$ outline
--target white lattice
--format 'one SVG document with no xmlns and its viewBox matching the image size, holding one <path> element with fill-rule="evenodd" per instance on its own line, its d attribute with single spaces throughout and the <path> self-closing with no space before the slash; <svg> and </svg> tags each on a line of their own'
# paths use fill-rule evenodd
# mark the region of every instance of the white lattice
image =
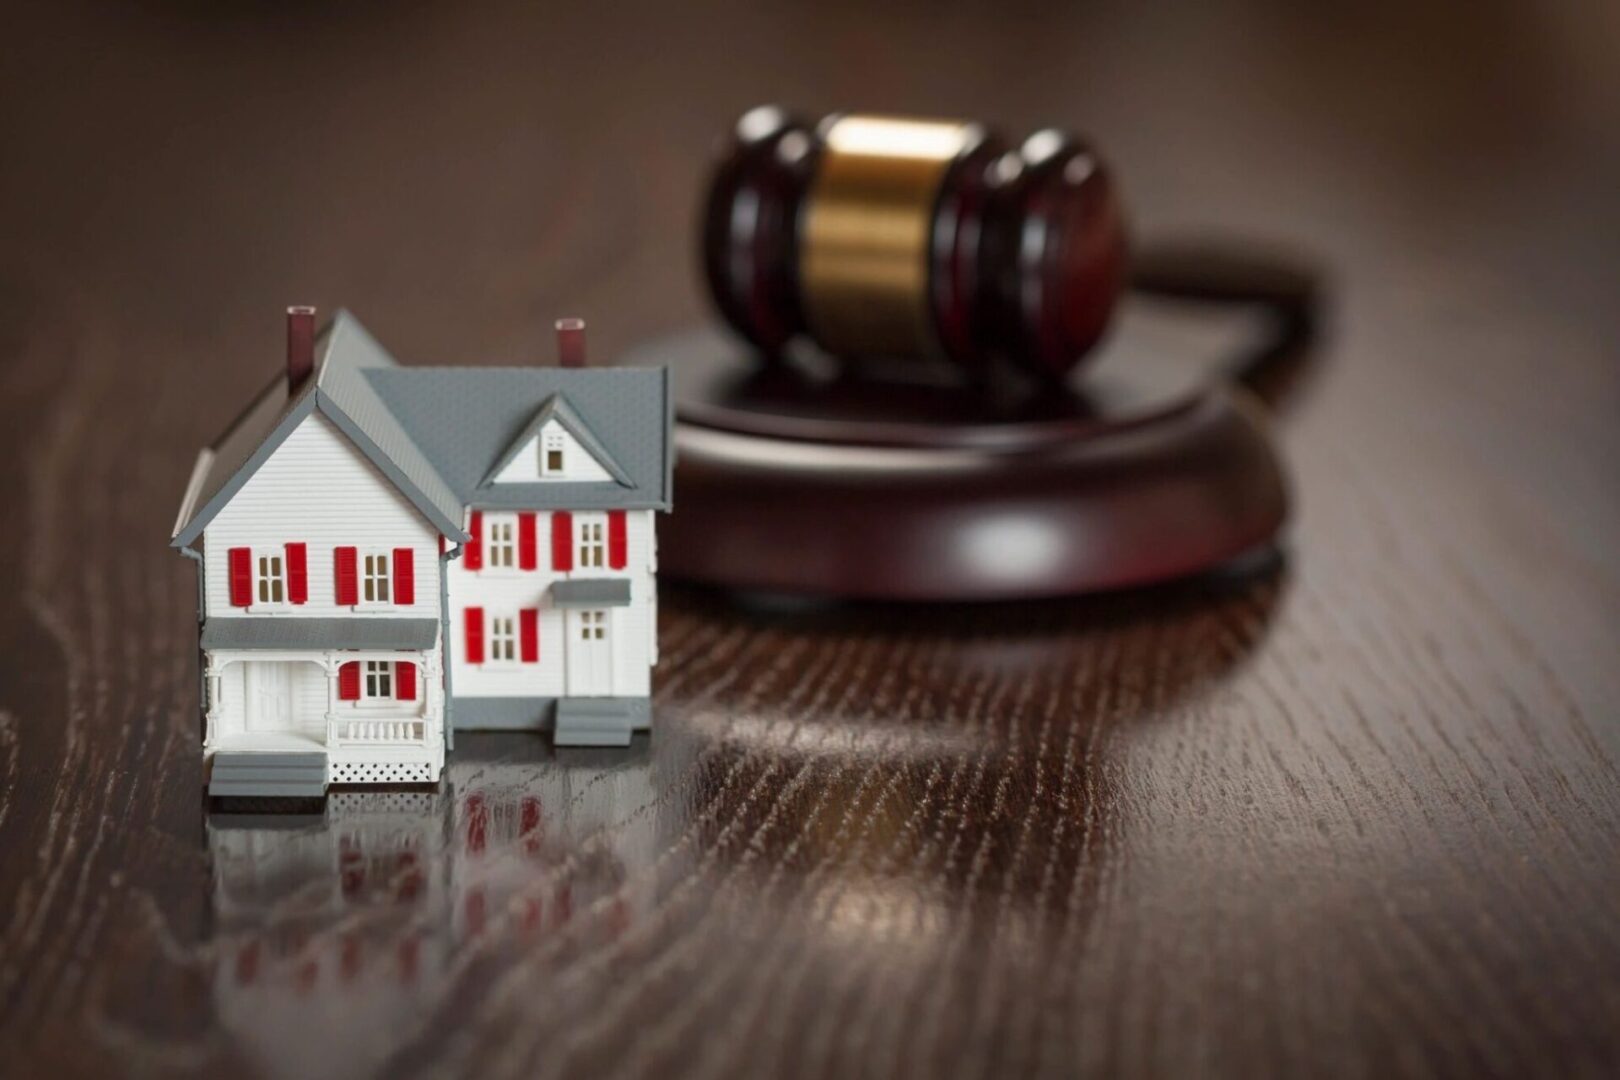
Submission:
<svg viewBox="0 0 1620 1080">
<path fill-rule="evenodd" d="M 330 783 L 342 784 L 432 783 L 436 778 L 431 765 L 427 763 L 405 763 L 372 762 L 368 763 L 334 763 L 331 767 Z"/>
<path fill-rule="evenodd" d="M 437 804 L 438 794 L 431 791 L 394 791 L 333 791 L 328 796 L 328 810 L 337 814 L 355 818 L 363 814 L 399 814 L 413 816 L 425 814 L 433 810 Z"/>
</svg>

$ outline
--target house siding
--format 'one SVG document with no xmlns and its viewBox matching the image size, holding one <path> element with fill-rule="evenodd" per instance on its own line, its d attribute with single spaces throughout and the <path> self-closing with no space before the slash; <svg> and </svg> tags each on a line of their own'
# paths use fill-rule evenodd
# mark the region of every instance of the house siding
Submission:
<svg viewBox="0 0 1620 1080">
<path fill-rule="evenodd" d="M 603 696 L 646 697 L 650 692 L 650 669 L 655 657 L 656 536 L 653 511 L 626 511 L 627 562 L 624 569 L 576 567 L 562 574 L 551 570 L 552 514 L 542 511 L 535 514 L 539 568 L 529 571 L 490 566 L 489 550 L 485 549 L 484 570 L 468 571 L 461 560 L 451 561 L 447 576 L 450 609 L 448 634 L 452 681 L 456 699 L 532 697 L 550 698 L 568 695 L 564 612 L 551 602 L 550 585 L 563 580 L 622 578 L 630 581 L 631 604 L 609 609 L 612 656 L 611 694 Z M 488 659 L 489 621 L 497 614 L 515 614 L 526 607 L 539 609 L 540 656 L 537 663 L 499 662 Z M 485 610 L 486 662 L 469 665 L 464 658 L 465 610 L 473 606 Z M 600 512 L 575 512 L 573 519 L 576 536 L 583 522 Z M 485 545 L 491 518 L 505 512 L 485 510 Z"/>
<path fill-rule="evenodd" d="M 332 616 L 440 618 L 438 532 L 323 414 L 313 413 L 297 427 L 207 526 L 204 535 L 204 605 L 206 618 L 249 616 L 328 617 Z M 307 545 L 307 603 L 264 605 L 255 602 L 244 608 L 231 605 L 227 551 L 235 546 L 280 553 L 283 544 L 301 541 Z M 335 594 L 334 548 L 356 546 L 362 559 L 368 550 L 388 551 L 407 546 L 413 551 L 414 603 L 338 606 Z"/>
</svg>

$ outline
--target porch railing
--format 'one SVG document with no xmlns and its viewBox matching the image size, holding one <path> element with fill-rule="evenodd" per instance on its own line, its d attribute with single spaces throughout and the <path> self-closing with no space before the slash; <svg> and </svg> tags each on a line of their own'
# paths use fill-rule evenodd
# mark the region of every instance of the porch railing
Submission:
<svg viewBox="0 0 1620 1080">
<path fill-rule="evenodd" d="M 338 745 L 422 745 L 427 739 L 427 724 L 425 719 L 418 717 L 359 717 L 347 718 L 331 720 L 333 739 Z"/>
</svg>

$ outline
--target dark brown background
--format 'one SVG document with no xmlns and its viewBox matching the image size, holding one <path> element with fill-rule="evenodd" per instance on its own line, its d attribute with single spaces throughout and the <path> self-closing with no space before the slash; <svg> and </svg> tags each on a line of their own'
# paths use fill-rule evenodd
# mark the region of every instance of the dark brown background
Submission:
<svg viewBox="0 0 1620 1080">
<path fill-rule="evenodd" d="M 7 14 L 0 77 L 0 498 L 0 1068 L 13 1075 L 116 1072 L 261 1075 L 1022 1074 L 1600 1075 L 1620 1064 L 1620 654 L 1620 306 L 1620 13 L 1614 5 L 1489 2 L 1469 5 L 1112 5 L 1059 12 L 1032 4 L 526 10 L 438 4 L 47 5 Z M 200 811 L 191 569 L 164 544 L 193 453 L 278 363 L 284 304 L 348 305 L 407 362 L 523 362 L 548 353 L 552 317 L 586 315 L 599 356 L 700 319 L 689 219 L 710 141 L 745 105 L 769 99 L 1079 127 L 1113 157 L 1144 235 L 1202 226 L 1300 245 L 1334 273 L 1334 332 L 1280 421 L 1299 500 L 1284 562 L 1257 576 L 1087 601 L 957 609 L 749 610 L 672 586 L 665 594 L 656 734 L 627 753 L 553 753 L 535 738 L 462 739 L 440 795 L 335 797 L 323 824 L 274 833 L 204 820 Z"/>
</svg>

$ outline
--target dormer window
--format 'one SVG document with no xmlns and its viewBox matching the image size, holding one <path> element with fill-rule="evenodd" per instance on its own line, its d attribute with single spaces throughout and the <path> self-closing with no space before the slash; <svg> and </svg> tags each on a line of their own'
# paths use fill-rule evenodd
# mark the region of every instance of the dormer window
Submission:
<svg viewBox="0 0 1620 1080">
<path fill-rule="evenodd" d="M 565 472 L 566 462 L 566 442 L 564 434 L 559 431 L 547 431 L 541 441 L 541 454 L 540 471 L 542 476 L 560 476 Z"/>
<path fill-rule="evenodd" d="M 585 418 L 580 416 L 559 395 L 553 395 L 503 450 L 481 482 L 479 487 L 540 482 L 550 484 L 591 483 L 615 483 L 624 487 L 634 486 L 629 475 L 592 430 Z"/>
</svg>

